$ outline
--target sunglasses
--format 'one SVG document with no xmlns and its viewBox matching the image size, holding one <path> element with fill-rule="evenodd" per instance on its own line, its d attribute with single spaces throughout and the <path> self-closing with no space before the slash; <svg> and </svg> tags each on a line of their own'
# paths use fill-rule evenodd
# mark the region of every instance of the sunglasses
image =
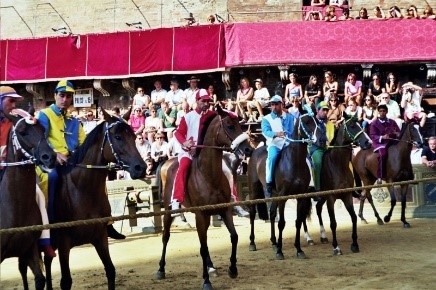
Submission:
<svg viewBox="0 0 436 290">
<path fill-rule="evenodd" d="M 349 78 L 346 80 L 351 81 L 349 80 L 354 80 L 354 78 Z"/>
<path fill-rule="evenodd" d="M 156 137 L 155 139 L 159 140 L 160 139 L 164 139 L 161 137 Z"/>
<path fill-rule="evenodd" d="M 371 101 L 371 99 L 365 99 L 365 101 Z"/>
<path fill-rule="evenodd" d="M 335 99 L 331 99 L 330 102 L 337 102 L 337 100 Z"/>
<path fill-rule="evenodd" d="M 141 112 L 141 110 L 135 110 L 135 112 Z"/>
</svg>

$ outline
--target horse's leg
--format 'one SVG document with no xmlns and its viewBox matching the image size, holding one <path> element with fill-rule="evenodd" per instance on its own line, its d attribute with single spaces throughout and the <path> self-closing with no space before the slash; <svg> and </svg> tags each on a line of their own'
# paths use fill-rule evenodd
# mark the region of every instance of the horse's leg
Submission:
<svg viewBox="0 0 436 290">
<path fill-rule="evenodd" d="M 377 219 L 378 226 L 379 225 L 384 225 L 384 223 L 375 207 L 372 196 L 370 193 L 367 195 L 367 199 L 371 206 L 374 212 L 374 214 Z"/>
<path fill-rule="evenodd" d="M 213 289 L 212 285 L 210 281 L 209 276 L 207 265 L 207 261 L 210 256 L 207 243 L 207 231 L 210 224 L 210 215 L 206 214 L 203 212 L 196 212 L 196 223 L 197 233 L 199 238 L 200 244 L 200 253 L 202 258 L 203 270 L 203 290 L 209 290 Z"/>
<path fill-rule="evenodd" d="M 171 224 L 173 219 L 170 214 L 166 214 L 165 216 L 164 214 L 163 224 L 163 228 L 162 241 L 163 247 L 161 257 L 159 264 L 159 268 L 156 274 L 156 277 L 158 280 L 165 279 L 165 269 L 166 261 L 165 261 L 167 245 L 169 241 L 170 237 L 170 230 Z"/>
<path fill-rule="evenodd" d="M 337 226 L 337 224 L 335 216 L 335 212 L 334 208 L 335 198 L 332 197 L 334 196 L 329 196 L 327 202 L 327 207 L 330 220 L 330 226 L 332 233 L 332 239 L 333 255 L 335 256 L 342 255 L 341 249 L 338 245 L 336 232 Z"/>
<path fill-rule="evenodd" d="M 354 210 L 353 202 L 353 198 L 352 195 L 347 195 L 346 197 L 342 199 L 343 202 L 351 218 L 352 224 L 352 239 L 351 250 L 354 254 L 355 253 L 359 252 L 359 246 L 357 240 L 357 218 L 356 214 Z"/>
<path fill-rule="evenodd" d="M 92 244 L 94 245 L 94 246 L 104 266 L 107 279 L 108 283 L 108 289 L 110 290 L 114 290 L 115 288 L 115 283 L 116 271 L 110 256 L 108 245 L 108 241 L 106 237 L 105 238 L 104 236 Z"/>
<path fill-rule="evenodd" d="M 70 249 L 69 243 L 67 247 L 67 243 L 62 243 L 64 244 L 60 245 L 58 250 L 59 256 L 59 260 L 61 271 L 61 279 L 60 283 L 61 289 L 66 290 L 64 289 L 68 290 L 71 289 L 72 285 L 72 279 L 69 266 L 69 258 L 71 247 Z"/>
<path fill-rule="evenodd" d="M 386 223 L 390 222 L 390 221 L 392 214 L 394 208 L 396 204 L 396 197 L 395 190 L 394 186 L 390 186 L 392 187 L 389 187 L 389 191 L 391 200 L 391 205 L 390 209 L 388 213 L 384 218 L 384 222 Z"/>
<path fill-rule="evenodd" d="M 279 211 L 279 215 L 280 215 L 278 223 L 278 227 L 279 233 L 277 245 L 276 250 L 276 259 L 279 260 L 283 260 L 284 258 L 284 256 L 282 251 L 282 247 L 283 241 L 282 243 L 283 232 L 285 225 L 286 222 L 285 221 L 284 213 L 285 205 L 286 201 L 281 201 L 278 203 Z"/>
<path fill-rule="evenodd" d="M 294 244 L 295 249 L 296 247 L 297 253 L 297 257 L 300 258 L 306 258 L 305 253 L 302 251 L 300 241 L 300 234 L 302 222 L 308 217 L 310 212 L 311 202 L 310 198 L 305 198 L 301 199 L 297 199 L 297 217 L 295 222 L 296 228 L 296 234 Z"/>
<path fill-rule="evenodd" d="M 21 275 L 23 284 L 23 289 L 27 290 L 29 289 L 27 277 L 27 269 L 28 263 L 27 258 L 21 257 L 19 257 L 18 262 L 19 271 Z M 29 268 L 30 266 L 30 261 L 29 263 Z M 36 276 L 35 274 L 35 278 L 36 280 Z"/>
<path fill-rule="evenodd" d="M 406 205 L 406 201 L 408 190 L 408 185 L 401 185 L 401 220 L 403 223 L 403 227 L 406 228 L 410 228 L 410 224 L 406 221 L 405 213 Z"/>
<path fill-rule="evenodd" d="M 308 231 L 307 223 L 306 221 L 308 220 L 304 220 L 303 223 L 304 234 L 304 238 L 306 241 L 308 245 L 314 245 L 314 242 L 309 232 Z"/>
<path fill-rule="evenodd" d="M 363 216 L 363 211 L 365 200 L 367 199 L 368 193 L 368 189 L 367 191 L 366 189 L 362 191 L 363 193 L 360 199 L 360 203 L 358 216 L 360 217 L 362 223 L 367 224 L 369 224 Z"/>
<path fill-rule="evenodd" d="M 43 274 L 41 266 L 41 258 L 36 245 L 24 256 L 19 258 L 19 270 L 22 277 L 23 285 L 23 289 L 29 289 L 28 285 L 27 276 L 27 266 L 29 266 L 31 270 L 34 275 L 35 287 L 36 290 L 44 289 L 45 287 L 46 280 Z"/>
<path fill-rule="evenodd" d="M 270 221 L 271 233 L 270 240 L 272 244 L 272 247 L 274 251 L 277 251 L 277 243 L 275 231 L 275 220 L 277 215 L 277 211 L 278 203 L 276 202 L 271 202 L 270 211 Z"/>
<path fill-rule="evenodd" d="M 323 198 L 318 202 L 317 201 L 316 208 L 317 216 L 319 221 L 320 229 L 320 239 L 321 243 L 326 244 L 328 243 L 328 237 L 327 239 L 325 228 L 323 224 L 322 214 L 322 210 L 323 206 L 327 199 Z"/>
<path fill-rule="evenodd" d="M 257 248 L 255 242 L 254 224 L 255 220 L 256 210 L 256 205 L 249 205 L 250 221 L 250 227 L 251 225 L 250 234 L 250 240 L 249 251 L 257 251 Z"/>
<path fill-rule="evenodd" d="M 46 274 L 46 284 L 47 290 L 51 290 L 53 289 L 52 282 L 52 278 L 51 267 L 53 259 L 53 258 L 48 256 L 44 256 L 44 263 Z"/>
<path fill-rule="evenodd" d="M 233 220 L 232 211 L 232 209 L 228 209 L 223 217 L 223 220 L 230 234 L 231 241 L 232 245 L 232 248 L 230 260 L 230 266 L 228 270 L 228 274 L 230 278 L 235 278 L 238 276 L 238 272 L 236 264 L 237 262 L 237 253 L 238 235 L 235 228 Z"/>
</svg>

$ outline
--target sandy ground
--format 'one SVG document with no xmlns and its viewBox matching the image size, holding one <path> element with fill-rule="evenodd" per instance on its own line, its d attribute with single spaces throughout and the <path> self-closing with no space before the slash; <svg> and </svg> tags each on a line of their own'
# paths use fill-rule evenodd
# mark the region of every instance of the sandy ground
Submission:
<svg viewBox="0 0 436 290">
<path fill-rule="evenodd" d="M 396 218 L 389 224 L 378 226 L 374 218 L 366 215 L 370 224 L 358 224 L 358 230 L 360 253 L 352 253 L 350 249 L 351 241 L 350 218 L 341 214 L 338 218 L 339 227 L 337 239 L 344 255 L 333 257 L 331 244 L 320 244 L 316 217 L 308 224 L 316 244 L 314 246 L 302 245 L 308 259 L 297 259 L 293 243 L 295 231 L 292 216 L 287 217 L 284 238 L 284 248 L 285 260 L 276 260 L 269 241 L 270 224 L 262 221 L 256 221 L 257 252 L 248 251 L 249 237 L 249 219 L 235 217 L 235 222 L 239 236 L 238 255 L 238 264 L 239 276 L 235 279 L 230 279 L 227 275 L 230 253 L 230 238 L 225 227 L 211 227 L 208 232 L 210 253 L 219 275 L 211 278 L 214 289 L 435 289 L 436 258 L 435 245 L 436 219 L 408 219 L 412 227 L 404 230 L 400 221 Z M 167 254 L 166 279 L 158 282 L 155 277 L 161 252 L 161 236 L 156 234 L 130 233 L 125 241 L 110 241 L 110 249 L 112 258 L 117 270 L 116 282 L 118 289 L 201 289 L 202 279 L 198 238 L 195 229 L 187 229 L 180 226 L 173 229 Z M 72 271 L 73 289 L 106 289 L 106 279 L 100 260 L 92 247 L 85 246 L 72 249 L 70 264 Z M 8 259 L 1 264 L 0 273 L 0 289 L 22 289 L 16 259 Z M 60 273 L 58 262 L 56 258 L 53 265 L 54 287 L 59 288 Z M 195 225 L 193 214 L 188 214 L 188 223 Z M 327 232 L 331 241 L 331 234 L 329 228 Z M 31 274 L 28 280 L 33 281 Z"/>
</svg>

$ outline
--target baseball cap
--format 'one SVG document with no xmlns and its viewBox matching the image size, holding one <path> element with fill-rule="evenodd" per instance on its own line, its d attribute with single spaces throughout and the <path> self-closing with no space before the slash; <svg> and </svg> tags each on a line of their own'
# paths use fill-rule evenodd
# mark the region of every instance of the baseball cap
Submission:
<svg viewBox="0 0 436 290">
<path fill-rule="evenodd" d="M 201 100 L 199 99 L 207 100 L 211 100 L 211 98 L 207 91 L 204 89 L 200 89 L 196 94 L 196 100 Z"/>
<path fill-rule="evenodd" d="M 0 86 L 0 100 L 1 98 L 9 96 L 7 97 L 19 98 L 23 98 L 22 96 L 18 95 L 14 89 L 12 87 L 8 86 Z"/>
<path fill-rule="evenodd" d="M 282 102 L 282 98 L 278 95 L 274 95 L 270 100 L 270 103 L 280 103 Z"/>
<path fill-rule="evenodd" d="M 55 89 L 55 92 L 68 92 L 73 93 L 75 92 L 74 87 L 70 81 L 66 80 L 63 80 L 59 81 Z"/>
<path fill-rule="evenodd" d="M 329 109 L 327 102 L 323 101 L 322 101 L 317 105 L 317 109 Z"/>
</svg>

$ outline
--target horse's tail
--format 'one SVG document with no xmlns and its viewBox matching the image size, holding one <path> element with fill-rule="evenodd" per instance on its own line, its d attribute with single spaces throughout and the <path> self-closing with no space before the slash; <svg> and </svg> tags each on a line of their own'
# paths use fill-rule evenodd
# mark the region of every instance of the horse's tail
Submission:
<svg viewBox="0 0 436 290">
<path fill-rule="evenodd" d="M 355 186 L 356 187 L 360 187 L 362 186 L 362 182 L 360 177 L 355 168 L 354 167 L 353 165 L 352 167 L 353 170 L 352 170 L 354 178 Z M 357 190 L 355 191 L 359 193 L 360 195 L 362 191 L 361 190 Z"/>
<path fill-rule="evenodd" d="M 312 209 L 312 205 L 311 198 L 302 198 L 301 203 L 302 204 L 301 208 L 303 211 L 304 214 L 305 212 L 304 220 L 311 220 Z"/>
<path fill-rule="evenodd" d="M 162 190 L 163 192 L 163 187 L 161 175 L 161 169 L 163 165 L 166 162 L 161 162 L 158 166 L 156 170 L 156 183 L 158 187 L 158 194 L 161 207 L 163 207 L 163 195 Z"/>
<path fill-rule="evenodd" d="M 259 217 L 259 219 L 265 220 L 269 220 L 268 208 L 266 203 L 257 203 L 256 206 Z M 254 192 L 259 193 L 257 194 L 259 195 L 253 198 L 263 198 L 265 197 L 264 192 L 264 190 L 261 182 L 258 181 L 258 182 L 252 184 Z M 264 196 L 259 196 L 262 194 Z"/>
</svg>

